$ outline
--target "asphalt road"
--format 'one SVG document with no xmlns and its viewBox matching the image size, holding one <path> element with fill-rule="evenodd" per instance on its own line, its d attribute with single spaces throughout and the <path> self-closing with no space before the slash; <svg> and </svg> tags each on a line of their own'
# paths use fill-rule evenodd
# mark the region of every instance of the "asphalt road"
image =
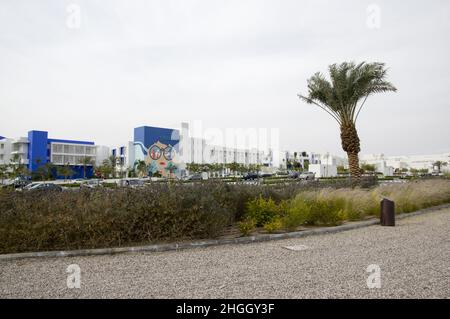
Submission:
<svg viewBox="0 0 450 319">
<path fill-rule="evenodd" d="M 450 209 L 400 220 L 396 228 L 373 226 L 339 233 L 302 238 L 244 245 L 233 245 L 171 252 L 128 254 L 119 255 L 45 259 L 30 259 L 0 262 L 0 298 L 219 298 L 450 298 Z M 81 270 L 81 288 L 68 289 L 66 268 L 72 264 L 78 264 Z M 367 279 L 370 274 L 366 270 L 372 263 L 380 267 L 381 288 L 368 288 Z M 287 250 L 285 246 L 301 245 L 299 251 Z"/>
</svg>

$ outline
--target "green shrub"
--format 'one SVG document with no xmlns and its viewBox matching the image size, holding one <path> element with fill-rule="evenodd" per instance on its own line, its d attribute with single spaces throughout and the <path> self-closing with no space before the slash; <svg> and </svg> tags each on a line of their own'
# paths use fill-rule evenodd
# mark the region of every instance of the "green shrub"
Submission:
<svg viewBox="0 0 450 319">
<path fill-rule="evenodd" d="M 287 210 L 285 214 L 282 219 L 283 227 L 289 230 L 294 230 L 306 222 L 310 214 L 310 207 L 308 203 L 304 199 L 299 196 L 298 195 L 295 199 L 290 202 Z"/>
<path fill-rule="evenodd" d="M 247 236 L 251 234 L 256 228 L 256 225 L 254 220 L 250 218 L 247 218 L 246 220 L 239 222 L 238 223 L 238 227 L 240 231 L 243 236 Z"/>
<path fill-rule="evenodd" d="M 325 225 L 329 226 L 341 224 L 346 218 L 345 209 L 345 200 L 341 198 L 335 198 L 331 199 L 320 196 L 312 200 L 308 203 L 310 207 L 309 215 L 307 216 L 306 223 L 312 225 Z"/>
<path fill-rule="evenodd" d="M 248 202 L 247 207 L 247 216 L 255 221 L 256 226 L 260 227 L 273 221 L 279 214 L 279 208 L 275 201 L 270 198 L 266 199 L 261 196 Z"/>
<path fill-rule="evenodd" d="M 265 224 L 263 227 L 268 233 L 272 233 L 280 230 L 283 228 L 283 224 L 280 218 L 276 218 L 271 221 Z"/>
</svg>

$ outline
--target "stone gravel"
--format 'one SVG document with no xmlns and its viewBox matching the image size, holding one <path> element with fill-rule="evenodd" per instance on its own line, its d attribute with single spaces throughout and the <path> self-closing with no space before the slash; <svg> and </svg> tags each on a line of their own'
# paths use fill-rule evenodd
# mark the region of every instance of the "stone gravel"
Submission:
<svg viewBox="0 0 450 319">
<path fill-rule="evenodd" d="M 100 256 L 60 258 L 40 258 L 9 261 L 0 261 L 0 298 L 450 298 L 450 208 L 400 220 L 396 227 L 373 226 L 332 234 L 293 239 L 242 245 L 232 245 L 157 253 L 140 253 Z M 66 267 L 75 263 L 81 267 L 81 289 L 68 289 Z M 372 263 L 381 267 L 381 288 L 368 289 L 366 281 L 369 274 L 366 270 Z M 299 245 L 302 249 L 290 250 L 284 247 Z"/>
</svg>

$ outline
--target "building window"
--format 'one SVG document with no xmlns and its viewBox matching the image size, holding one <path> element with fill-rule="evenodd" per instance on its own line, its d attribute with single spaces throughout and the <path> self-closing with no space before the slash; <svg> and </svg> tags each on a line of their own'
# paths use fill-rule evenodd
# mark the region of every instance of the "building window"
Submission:
<svg viewBox="0 0 450 319">
<path fill-rule="evenodd" d="M 76 146 L 75 149 L 75 153 L 78 154 L 84 154 L 85 152 L 85 147 L 83 146 Z"/>
<path fill-rule="evenodd" d="M 72 145 L 64 145 L 64 153 L 69 154 L 74 154 L 75 150 L 74 146 Z"/>
<path fill-rule="evenodd" d="M 59 144 L 53 144 L 52 147 L 52 152 L 57 153 L 63 153 L 63 145 Z"/>
<path fill-rule="evenodd" d="M 95 147 L 90 146 L 86 146 L 86 154 L 89 155 L 95 155 Z"/>
<path fill-rule="evenodd" d="M 61 155 L 53 155 L 52 158 L 52 163 L 55 164 L 62 164 L 60 165 L 64 164 L 63 160 L 63 156 Z"/>
<path fill-rule="evenodd" d="M 4 149 L 4 144 L 0 144 L 0 149 Z"/>
</svg>

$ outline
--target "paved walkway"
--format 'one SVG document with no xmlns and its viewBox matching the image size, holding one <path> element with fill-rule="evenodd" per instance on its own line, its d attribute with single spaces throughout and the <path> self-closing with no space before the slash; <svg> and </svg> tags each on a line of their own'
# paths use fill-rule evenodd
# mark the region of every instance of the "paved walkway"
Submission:
<svg viewBox="0 0 450 319">
<path fill-rule="evenodd" d="M 0 262 L 0 298 L 126 298 L 130 297 L 143 298 L 380 298 L 450 298 L 450 209 L 438 211 L 400 220 L 395 228 L 374 226 L 333 234 L 244 245 L 234 245 L 170 252 L 46 259 L 29 259 Z M 77 264 L 81 269 L 81 289 L 71 289 L 67 287 L 67 266 Z M 368 289 L 367 278 L 370 274 L 365 271 L 370 264 L 378 264 L 381 270 L 381 288 Z M 299 251 L 288 250 L 284 246 L 302 245 Z"/>
</svg>

